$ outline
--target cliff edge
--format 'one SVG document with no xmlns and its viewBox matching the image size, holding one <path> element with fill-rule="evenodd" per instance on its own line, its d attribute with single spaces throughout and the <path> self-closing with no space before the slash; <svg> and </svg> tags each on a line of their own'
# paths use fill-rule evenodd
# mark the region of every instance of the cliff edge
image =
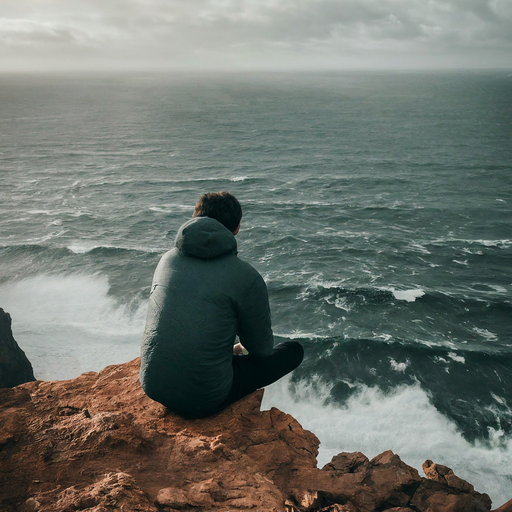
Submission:
<svg viewBox="0 0 512 512">
<path fill-rule="evenodd" d="M 276 409 L 260 411 L 263 390 L 255 392 L 214 417 L 198 420 L 184 420 L 148 398 L 141 389 L 138 379 L 139 359 L 108 367 L 98 373 L 89 371 L 70 381 L 30 382 L 0 391 L 0 508 L 3 512 L 142 511 L 231 511 L 300 512 L 313 511 L 334 512 L 482 512 L 491 510 L 491 501 L 487 495 L 475 492 L 472 485 L 456 476 L 449 468 L 426 461 L 424 468 L 426 477 L 420 477 L 417 470 L 405 464 L 389 450 L 370 460 L 361 453 L 341 453 L 322 469 L 316 468 L 319 442 L 315 435 L 301 427 L 294 418 Z"/>
<path fill-rule="evenodd" d="M 0 388 L 12 387 L 27 382 L 35 380 L 31 363 L 18 345 L 13 336 L 11 326 L 11 316 L 0 307 Z"/>
</svg>

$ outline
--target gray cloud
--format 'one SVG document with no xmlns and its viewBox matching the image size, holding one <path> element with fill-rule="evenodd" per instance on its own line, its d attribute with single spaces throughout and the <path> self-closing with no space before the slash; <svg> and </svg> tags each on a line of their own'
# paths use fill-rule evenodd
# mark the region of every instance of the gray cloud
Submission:
<svg viewBox="0 0 512 512">
<path fill-rule="evenodd" d="M 508 0 L 181 0 L 77 0 L 69 3 L 58 0 L 3 0 L 0 9 L 0 68 L 41 66 L 128 67 L 242 68 L 387 67 L 482 67 L 489 66 L 512 67 L 512 2 Z"/>
</svg>

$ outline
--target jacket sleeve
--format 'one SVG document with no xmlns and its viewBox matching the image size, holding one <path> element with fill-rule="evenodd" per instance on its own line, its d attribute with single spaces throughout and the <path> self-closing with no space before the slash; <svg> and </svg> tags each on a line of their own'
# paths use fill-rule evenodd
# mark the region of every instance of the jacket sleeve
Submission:
<svg viewBox="0 0 512 512">
<path fill-rule="evenodd" d="M 264 356 L 271 355 L 274 342 L 271 324 L 271 319 L 268 295 L 266 285 L 262 277 L 258 274 L 248 291 L 239 304 L 238 329 L 238 334 L 242 345 L 248 350 L 249 354 L 257 356 Z"/>
</svg>

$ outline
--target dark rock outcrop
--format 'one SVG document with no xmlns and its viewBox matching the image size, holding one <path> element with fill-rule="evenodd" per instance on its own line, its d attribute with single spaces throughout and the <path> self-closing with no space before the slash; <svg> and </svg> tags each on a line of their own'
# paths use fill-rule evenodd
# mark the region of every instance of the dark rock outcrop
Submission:
<svg viewBox="0 0 512 512">
<path fill-rule="evenodd" d="M 11 326 L 11 316 L 0 307 L 0 388 L 7 388 L 17 386 L 17 385 L 35 380 L 31 363 L 18 345 L 13 336 Z"/>
<path fill-rule="evenodd" d="M 324 512 L 459 512 L 488 512 L 492 503 L 487 495 L 475 492 L 470 484 L 458 478 L 448 468 L 426 461 L 426 478 L 421 478 L 416 469 L 405 464 L 389 450 L 370 460 L 361 453 L 341 453 L 322 469 L 315 467 L 319 441 L 311 432 L 304 430 L 294 418 L 276 409 L 260 411 L 263 391 L 255 392 L 214 417 L 191 421 L 180 418 L 148 398 L 141 389 L 138 379 L 139 359 L 127 363 L 108 367 L 99 373 L 89 372 L 69 381 L 33 382 L 0 391 L 0 509 L 4 512 L 139 511 L 158 512 L 193 511 Z"/>
</svg>

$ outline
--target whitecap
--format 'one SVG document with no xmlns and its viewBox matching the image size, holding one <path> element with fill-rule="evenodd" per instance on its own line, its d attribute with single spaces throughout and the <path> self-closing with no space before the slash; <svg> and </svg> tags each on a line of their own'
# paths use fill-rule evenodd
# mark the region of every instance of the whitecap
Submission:
<svg viewBox="0 0 512 512">
<path fill-rule="evenodd" d="M 311 332 L 296 330 L 289 332 L 278 332 L 274 331 L 275 336 L 284 338 L 289 339 L 327 339 L 331 336 L 319 334 L 316 332 Z"/>
<path fill-rule="evenodd" d="M 420 289 L 421 288 L 416 289 L 406 290 L 396 290 L 393 288 L 391 288 L 393 295 L 397 300 L 401 300 L 409 302 L 414 302 L 418 298 L 422 298 L 425 294 L 424 290 Z"/>
<path fill-rule="evenodd" d="M 393 336 L 392 335 L 387 333 L 383 333 L 378 335 L 374 332 L 373 334 L 376 339 L 381 339 L 386 343 L 393 340 Z"/>
<path fill-rule="evenodd" d="M 334 306 L 339 309 L 341 309 L 347 312 L 349 312 L 351 308 L 350 307 L 346 298 L 344 297 L 337 297 L 334 302 Z"/>
<path fill-rule="evenodd" d="M 490 393 L 494 400 L 501 404 L 502 405 L 506 405 L 506 400 L 498 396 L 492 392 Z"/>
<path fill-rule="evenodd" d="M 491 284 L 487 286 L 489 286 L 494 290 L 497 292 L 502 293 L 506 293 L 507 291 L 507 289 L 505 287 L 497 285 L 495 285 Z"/>
<path fill-rule="evenodd" d="M 153 206 L 149 207 L 149 210 L 155 212 L 160 213 L 164 213 L 169 214 L 176 213 L 176 211 L 186 211 L 193 212 L 194 207 L 190 205 L 180 204 L 176 204 L 168 204 L 160 206 Z"/>
<path fill-rule="evenodd" d="M 423 254 L 430 254 L 432 253 L 421 244 L 416 242 L 412 242 L 409 246 L 412 250 L 414 250 Z"/>
<path fill-rule="evenodd" d="M 498 340 L 498 336 L 490 331 L 489 330 L 476 327 L 474 327 L 473 330 L 475 332 L 479 335 L 484 338 L 488 341 L 496 341 Z"/>
<path fill-rule="evenodd" d="M 390 362 L 391 368 L 395 371 L 402 373 L 406 370 L 410 363 L 409 359 L 404 362 L 399 363 L 395 360 L 392 358 L 390 358 Z"/>
<path fill-rule="evenodd" d="M 465 358 L 462 356 L 457 355 L 455 352 L 449 352 L 448 355 L 451 359 L 457 362 L 465 364 Z"/>
<path fill-rule="evenodd" d="M 235 182 L 239 182 L 247 180 L 250 177 L 246 176 L 235 176 L 230 178 L 230 181 Z"/>
<path fill-rule="evenodd" d="M 37 210 L 27 210 L 27 212 L 25 213 L 36 215 L 43 215 L 41 214 L 47 215 L 51 215 L 56 212 L 52 212 L 51 210 L 39 209 L 35 209 Z"/>
<path fill-rule="evenodd" d="M 76 254 L 84 254 L 100 246 L 97 245 L 82 243 L 73 243 L 67 246 L 67 248 L 71 251 Z"/>
</svg>

